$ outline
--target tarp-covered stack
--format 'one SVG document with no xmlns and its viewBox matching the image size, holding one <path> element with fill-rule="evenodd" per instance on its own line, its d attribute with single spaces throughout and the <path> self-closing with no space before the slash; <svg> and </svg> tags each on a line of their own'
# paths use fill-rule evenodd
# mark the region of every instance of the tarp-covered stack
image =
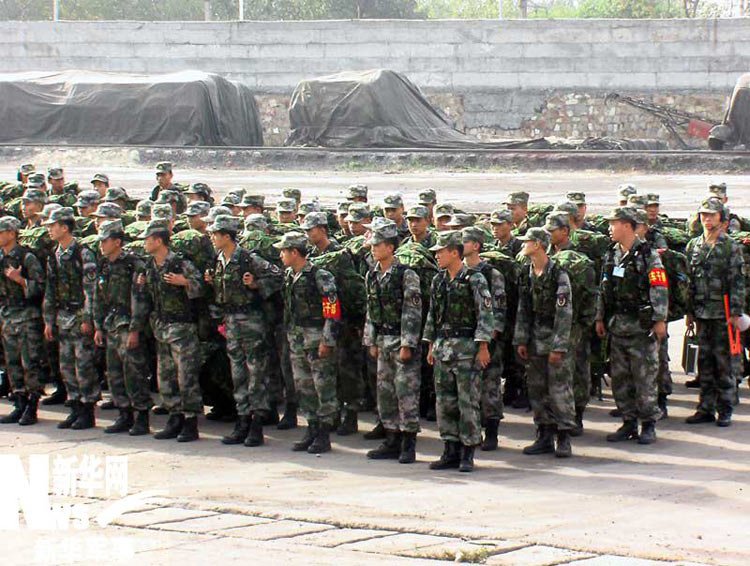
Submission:
<svg viewBox="0 0 750 566">
<path fill-rule="evenodd" d="M 750 73 L 743 75 L 738 79 L 722 124 L 713 127 L 709 135 L 709 147 L 714 150 L 747 150 L 750 146 Z"/>
</svg>

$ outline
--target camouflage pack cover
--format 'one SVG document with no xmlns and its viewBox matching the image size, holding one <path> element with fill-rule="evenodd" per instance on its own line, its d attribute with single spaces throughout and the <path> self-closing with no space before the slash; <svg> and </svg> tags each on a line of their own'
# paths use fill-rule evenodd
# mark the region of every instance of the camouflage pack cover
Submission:
<svg viewBox="0 0 750 566">
<path fill-rule="evenodd" d="M 347 248 L 324 254 L 311 259 L 313 265 L 332 273 L 336 281 L 337 292 L 341 301 L 342 313 L 350 321 L 363 321 L 365 316 L 367 303 L 364 278 L 356 269 L 351 252 Z"/>
<path fill-rule="evenodd" d="M 564 250 L 554 255 L 554 259 L 562 269 L 568 273 L 571 284 L 571 291 L 573 307 L 573 320 L 586 327 L 594 323 L 596 312 L 596 298 L 598 290 L 595 263 L 584 254 L 571 250 Z"/>
<path fill-rule="evenodd" d="M 663 250 L 658 250 L 667 276 L 669 288 L 669 298 L 668 321 L 674 321 L 682 319 L 687 313 L 690 289 L 690 282 L 687 257 L 682 253 L 671 248 Z"/>
</svg>

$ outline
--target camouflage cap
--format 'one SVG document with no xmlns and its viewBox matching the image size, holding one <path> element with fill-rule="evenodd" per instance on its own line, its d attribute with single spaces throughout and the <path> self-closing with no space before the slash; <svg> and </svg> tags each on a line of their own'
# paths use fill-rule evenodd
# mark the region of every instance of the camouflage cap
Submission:
<svg viewBox="0 0 750 566">
<path fill-rule="evenodd" d="M 552 211 L 547 217 L 546 222 L 543 228 L 548 231 L 556 230 L 563 228 L 570 228 L 570 215 L 567 213 L 562 211 L 556 212 Z"/>
<path fill-rule="evenodd" d="M 296 202 L 294 203 L 298 205 L 301 200 L 302 196 L 301 190 L 294 188 L 284 188 L 282 191 L 282 196 L 287 199 L 292 199 Z"/>
<path fill-rule="evenodd" d="M 242 197 L 236 194 L 232 193 L 227 193 L 222 199 L 221 204 L 225 206 L 231 207 L 235 207 L 240 205 L 242 201 Z"/>
<path fill-rule="evenodd" d="M 155 202 L 157 204 L 166 204 L 179 203 L 181 199 L 179 191 L 167 189 L 159 191 L 159 195 Z"/>
<path fill-rule="evenodd" d="M 298 249 L 306 249 L 308 245 L 308 240 L 305 234 L 299 232 L 291 231 L 283 234 L 279 242 L 272 244 L 277 249 L 289 249 L 293 248 Z"/>
<path fill-rule="evenodd" d="M 509 193 L 505 200 L 502 204 L 519 205 L 527 205 L 529 201 L 530 196 L 528 192 L 522 191 L 515 192 Z"/>
<path fill-rule="evenodd" d="M 610 214 L 604 218 L 609 221 L 615 221 L 619 220 L 633 222 L 637 222 L 637 209 L 632 206 L 623 206 L 614 208 Z"/>
<path fill-rule="evenodd" d="M 71 222 L 75 222 L 75 216 L 73 208 L 69 207 L 61 207 L 54 210 L 50 213 L 48 219 L 42 224 L 46 225 L 50 225 L 59 222 L 65 222 L 63 221 Z"/>
<path fill-rule="evenodd" d="M 13 216 L 8 215 L 0 217 L 0 232 L 10 231 L 17 232 L 21 229 L 22 225 L 20 220 Z"/>
<path fill-rule="evenodd" d="M 486 239 L 486 234 L 481 228 L 474 226 L 469 226 L 461 229 L 462 237 L 462 242 L 476 242 L 484 244 Z"/>
<path fill-rule="evenodd" d="M 660 204 L 660 194 L 650 193 L 646 195 L 646 205 L 652 205 L 656 204 L 656 205 Z"/>
<path fill-rule="evenodd" d="M 210 212 L 211 206 L 209 202 L 203 201 L 196 201 L 190 203 L 187 208 L 185 213 L 184 213 L 186 217 L 205 216 Z"/>
<path fill-rule="evenodd" d="M 348 213 L 349 207 L 351 203 L 348 201 L 342 201 L 344 202 L 339 202 L 337 206 L 336 212 L 338 216 L 344 215 Z"/>
<path fill-rule="evenodd" d="M 47 219 L 53 211 L 63 207 L 58 203 L 47 203 L 39 214 L 40 218 Z"/>
<path fill-rule="evenodd" d="M 174 211 L 171 205 L 167 203 L 155 203 L 152 207 L 151 211 L 151 215 L 152 219 L 168 220 L 172 220 L 174 217 Z"/>
<path fill-rule="evenodd" d="M 225 231 L 235 233 L 239 232 L 241 228 L 241 222 L 239 218 L 231 215 L 217 215 L 213 222 L 208 228 L 208 232 Z"/>
<path fill-rule="evenodd" d="M 228 194 L 234 195 L 239 198 L 239 203 L 241 203 L 247 191 L 244 187 L 236 187 L 238 188 L 229 189 Z"/>
<path fill-rule="evenodd" d="M 545 248 L 549 246 L 550 242 L 550 236 L 549 232 L 542 228 L 534 227 L 528 229 L 524 235 L 518 237 L 519 240 L 524 242 L 529 241 L 537 242 L 543 245 Z"/>
<path fill-rule="evenodd" d="M 240 206 L 244 208 L 252 206 L 255 207 L 263 208 L 265 204 L 265 196 L 257 194 L 245 194 L 241 202 Z"/>
<path fill-rule="evenodd" d="M 461 228 L 474 225 L 476 221 L 476 217 L 472 214 L 460 213 L 455 213 L 452 217 L 450 221 L 445 226 Z"/>
<path fill-rule="evenodd" d="M 301 230 L 309 230 L 315 227 L 320 226 L 328 226 L 328 220 L 326 212 L 311 212 L 305 216 L 304 220 L 300 226 Z"/>
<path fill-rule="evenodd" d="M 576 204 L 586 204 L 586 197 L 585 193 L 581 192 L 569 192 L 565 195 L 567 200 Z"/>
<path fill-rule="evenodd" d="M 384 197 L 383 202 L 383 209 L 395 209 L 403 207 L 403 200 L 401 194 L 389 194 Z"/>
<path fill-rule="evenodd" d="M 135 208 L 135 212 L 137 216 L 150 216 L 154 202 L 149 199 L 145 199 L 138 202 Z"/>
<path fill-rule="evenodd" d="M 362 223 L 372 218 L 372 214 L 367 203 L 352 203 L 349 207 L 347 216 L 344 220 L 347 222 Z"/>
<path fill-rule="evenodd" d="M 48 168 L 48 172 L 47 175 L 48 179 L 58 180 L 64 178 L 64 172 L 62 167 L 56 166 Z"/>
<path fill-rule="evenodd" d="M 716 213 L 725 213 L 725 208 L 724 204 L 719 197 L 712 196 L 702 201 L 697 213 L 707 213 L 711 214 Z"/>
<path fill-rule="evenodd" d="M 122 208 L 117 204 L 113 202 L 103 202 L 98 206 L 96 211 L 91 215 L 99 218 L 121 218 L 123 214 Z"/>
<path fill-rule="evenodd" d="M 639 224 L 643 225 L 647 224 L 648 218 L 646 211 L 643 209 L 636 209 L 636 223 Z"/>
<path fill-rule="evenodd" d="M 299 204 L 298 210 L 298 214 L 305 216 L 311 213 L 320 211 L 320 207 L 318 202 L 312 201 L 308 201 Z"/>
<path fill-rule="evenodd" d="M 725 182 L 715 183 L 710 184 L 708 189 L 709 193 L 721 198 L 725 198 L 727 195 L 727 186 Z"/>
<path fill-rule="evenodd" d="M 119 200 L 129 200 L 126 190 L 122 187 L 112 187 L 108 188 L 102 200 L 104 202 L 115 202 Z"/>
<path fill-rule="evenodd" d="M 93 184 L 95 182 L 101 182 L 108 185 L 109 183 L 109 176 L 103 173 L 95 173 L 92 177 L 90 182 Z"/>
<path fill-rule="evenodd" d="M 26 186 L 30 188 L 39 188 L 44 186 L 46 182 L 46 179 L 43 173 L 32 173 L 28 175 Z"/>
<path fill-rule="evenodd" d="M 48 202 L 48 197 L 47 193 L 43 189 L 29 188 L 24 192 L 22 197 L 22 201 L 29 202 L 35 202 L 45 204 Z"/>
<path fill-rule="evenodd" d="M 633 184 L 626 183 L 619 185 L 618 190 L 618 194 L 622 200 L 626 200 L 632 195 L 637 194 L 637 189 Z"/>
<path fill-rule="evenodd" d="M 83 190 L 78 195 L 77 200 L 73 205 L 80 208 L 94 206 L 98 205 L 101 199 L 99 193 L 95 190 Z"/>
<path fill-rule="evenodd" d="M 628 197 L 628 206 L 639 208 L 644 208 L 647 204 L 647 199 L 646 195 L 639 195 L 635 194 Z"/>
<path fill-rule="evenodd" d="M 171 173 L 173 169 L 173 166 L 171 162 L 164 161 L 166 162 L 160 162 L 156 164 L 156 173 L 157 175 L 165 173 Z"/>
<path fill-rule="evenodd" d="M 277 202 L 276 208 L 277 212 L 285 213 L 295 212 L 297 208 L 297 203 L 294 199 L 290 199 L 286 198 L 287 199 L 282 199 Z"/>
<path fill-rule="evenodd" d="M 267 230 L 268 226 L 268 220 L 266 216 L 262 214 L 253 213 L 247 216 L 244 221 L 244 226 L 246 230 L 258 230 L 263 231 Z"/>
<path fill-rule="evenodd" d="M 435 207 L 434 212 L 434 216 L 437 218 L 448 216 L 452 216 L 455 211 L 454 205 L 448 203 L 444 203 Z"/>
<path fill-rule="evenodd" d="M 185 194 L 198 194 L 207 197 L 211 196 L 213 190 L 205 183 L 200 182 L 191 184 L 185 191 Z"/>
<path fill-rule="evenodd" d="M 35 165 L 33 164 L 28 163 L 24 164 L 19 165 L 19 172 L 24 175 L 28 175 L 34 172 L 35 172 Z"/>
<path fill-rule="evenodd" d="M 512 223 L 512 212 L 506 209 L 501 210 L 496 210 L 491 213 L 489 221 L 493 224 Z"/>
<path fill-rule="evenodd" d="M 398 238 L 398 231 L 395 223 L 391 220 L 385 219 L 389 221 L 382 223 L 375 229 L 371 230 L 370 243 L 373 245 L 381 243 L 394 238 Z"/>
<path fill-rule="evenodd" d="M 359 184 L 350 185 L 347 189 L 347 199 L 352 200 L 358 198 L 367 198 L 368 194 L 368 189 L 367 185 Z"/>
<path fill-rule="evenodd" d="M 98 235 L 97 240 L 102 241 L 115 236 L 122 236 L 124 233 L 124 227 L 122 222 L 119 218 L 102 223 L 98 230 Z"/>
<path fill-rule="evenodd" d="M 219 205 L 211 208 L 208 213 L 204 219 L 204 221 L 210 224 L 220 215 L 233 215 L 232 210 L 225 206 Z"/>
<path fill-rule="evenodd" d="M 144 231 L 139 234 L 139 238 L 144 239 L 154 235 L 159 234 L 169 233 L 169 224 L 167 220 L 163 219 L 154 219 L 149 222 L 146 227 Z"/>
<path fill-rule="evenodd" d="M 442 232 L 438 236 L 437 241 L 435 245 L 428 249 L 435 252 L 443 249 L 449 246 L 463 246 L 463 238 L 461 230 L 451 230 Z"/>
<path fill-rule="evenodd" d="M 430 205 L 436 203 L 436 192 L 433 188 L 428 188 L 423 190 L 419 191 L 418 196 L 418 203 L 421 205 Z"/>
<path fill-rule="evenodd" d="M 412 207 L 408 209 L 406 216 L 407 219 L 411 218 L 424 219 L 429 219 L 429 210 L 426 206 L 422 205 L 418 205 Z"/>
<path fill-rule="evenodd" d="M 375 231 L 382 227 L 394 221 L 387 218 L 380 216 L 373 218 L 371 222 L 363 225 L 366 228 L 371 231 Z"/>
<path fill-rule="evenodd" d="M 562 212 L 577 218 L 580 212 L 577 204 L 573 202 L 569 201 L 563 201 L 556 204 L 552 212 Z"/>
</svg>

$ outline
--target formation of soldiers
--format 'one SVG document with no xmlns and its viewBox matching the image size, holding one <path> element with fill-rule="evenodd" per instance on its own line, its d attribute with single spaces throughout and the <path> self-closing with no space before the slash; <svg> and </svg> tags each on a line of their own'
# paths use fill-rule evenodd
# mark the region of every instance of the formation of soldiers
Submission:
<svg viewBox="0 0 750 566">
<path fill-rule="evenodd" d="M 693 218 L 679 222 L 660 214 L 658 194 L 640 195 L 632 185 L 620 186 L 618 204 L 607 217 L 588 214 L 584 193 L 572 192 L 556 205 L 530 205 L 527 192 L 512 193 L 486 218 L 437 201 L 434 189 L 420 190 L 417 203 L 406 209 L 400 194 L 386 195 L 381 206 L 369 205 L 367 186 L 353 185 L 335 211 L 324 211 L 317 201 L 303 201 L 299 189 L 285 189 L 272 211 L 261 194 L 232 189 L 218 204 L 208 184 L 175 184 L 170 162 L 156 165 L 156 184 L 149 199 L 135 203 L 102 172 L 91 177 L 91 190 L 66 182 L 62 168 L 51 167 L 45 176 L 28 163 L 19 168 L 17 182 L 0 183 L 0 309 L 4 362 L 13 408 L 0 422 L 35 425 L 39 403 L 66 403 L 70 414 L 56 426 L 76 430 L 94 428 L 104 385 L 112 398 L 101 407 L 118 409 L 118 416 L 104 433 L 150 434 L 150 411 L 168 415 L 166 426 L 153 437 L 188 442 L 199 438 L 198 417 L 209 404 L 208 418 L 236 423 L 223 444 L 264 445 L 264 427 L 297 428 L 299 411 L 306 421 L 305 433 L 292 449 L 317 454 L 331 450 L 331 434 L 356 434 L 360 410 L 375 409 L 378 423 L 364 438 L 383 440 L 366 457 L 414 463 L 421 418 L 436 421 L 445 450 L 429 467 L 473 471 L 475 449 L 496 450 L 505 405 L 531 409 L 537 436 L 522 452 L 571 457 L 571 439 L 584 433 L 584 411 L 608 374 L 622 426 L 607 436 L 607 442 L 634 440 L 646 446 L 656 440 L 656 421 L 666 418 L 670 381 L 666 323 L 685 317 L 699 344 L 699 402 L 688 422 L 729 426 L 743 372 L 744 338 L 739 329 L 746 306 L 745 220 L 729 212 L 725 185 L 712 185 Z M 54 383 L 57 391 L 44 398 L 46 382 Z"/>
</svg>

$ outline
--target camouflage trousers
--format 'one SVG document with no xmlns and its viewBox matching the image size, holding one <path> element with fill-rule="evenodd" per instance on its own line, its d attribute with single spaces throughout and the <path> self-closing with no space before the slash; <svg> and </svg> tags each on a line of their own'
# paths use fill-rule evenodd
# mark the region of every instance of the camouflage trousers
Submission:
<svg viewBox="0 0 750 566">
<path fill-rule="evenodd" d="M 123 409 L 130 408 L 140 411 L 148 411 L 153 404 L 150 392 L 150 385 L 149 381 L 150 371 L 143 342 L 143 337 L 139 335 L 139 346 L 128 350 L 127 343 L 130 328 L 124 326 L 106 333 L 106 358 L 107 378 L 112 399 L 117 407 Z"/>
<path fill-rule="evenodd" d="M 548 354 L 540 355 L 530 352 L 526 366 L 528 395 L 529 401 L 533 414 L 534 422 L 537 426 L 546 425 L 556 425 L 559 430 L 569 430 L 575 427 L 575 405 L 573 389 L 573 374 L 575 363 L 575 355 L 572 351 L 565 354 L 560 366 L 554 366 L 548 363 Z"/>
<path fill-rule="evenodd" d="M 291 362 L 300 411 L 308 422 L 318 422 L 332 426 L 338 407 L 336 387 L 336 354 L 335 349 L 327 358 L 319 358 L 317 344 L 313 348 L 313 343 L 305 344 L 304 335 L 306 329 L 298 327 L 292 327 L 288 334 Z"/>
<path fill-rule="evenodd" d="M 480 403 L 482 420 L 485 422 L 490 419 L 503 419 L 503 406 L 502 383 L 503 371 L 504 343 L 493 340 L 490 345 L 491 360 L 489 366 L 482 371 L 481 382 L 481 396 Z"/>
<path fill-rule="evenodd" d="M 573 354 L 574 358 L 573 377 L 573 385 L 574 403 L 576 409 L 585 409 L 590 399 L 591 393 L 591 328 L 585 328 L 578 324 L 573 324 L 571 330 L 570 342 L 575 348 Z"/>
<path fill-rule="evenodd" d="M 22 320 L 4 320 L 2 327 L 2 340 L 7 371 L 13 392 L 38 393 L 43 392 L 42 375 L 42 356 L 44 356 L 44 345 L 42 319 L 38 317 Z"/>
<path fill-rule="evenodd" d="M 279 403 L 285 402 L 293 404 L 297 404 L 297 397 L 290 357 L 289 348 L 286 332 L 283 324 L 276 324 L 273 335 L 269 341 L 268 355 L 270 368 L 269 391 L 271 399 Z"/>
<path fill-rule="evenodd" d="M 474 358 L 467 358 L 447 361 L 439 360 L 436 356 L 434 373 L 436 396 L 437 419 L 440 436 L 443 441 L 461 442 L 464 446 L 478 446 L 481 442 L 480 394 L 481 376 Z"/>
<path fill-rule="evenodd" d="M 659 343 L 658 360 L 657 385 L 658 389 L 658 394 L 667 396 L 672 394 L 672 384 L 673 384 L 671 372 L 669 365 L 670 360 L 669 355 L 669 348 L 668 341 L 669 337 L 668 335 Z"/>
<path fill-rule="evenodd" d="M 94 364 L 94 347 L 93 336 L 85 336 L 81 334 L 79 318 L 74 315 L 58 315 L 59 357 L 60 371 L 65 383 L 69 399 L 87 403 L 94 403 L 101 399 L 101 392 L 99 380 Z"/>
<path fill-rule="evenodd" d="M 157 345 L 157 378 L 163 406 L 171 414 L 184 414 L 187 418 L 203 413 L 202 398 L 199 382 L 199 375 L 201 364 L 201 349 L 195 324 L 180 322 L 167 323 L 156 320 L 152 325 Z"/>
<path fill-rule="evenodd" d="M 400 336 L 387 345 L 385 341 L 391 337 L 386 337 L 378 343 L 377 374 L 377 403 L 380 420 L 386 430 L 416 433 L 420 431 L 419 416 L 421 353 L 420 348 L 412 349 L 412 358 L 406 362 L 402 362 L 400 358 Z"/>
<path fill-rule="evenodd" d="M 345 406 L 354 410 L 358 410 L 364 391 L 365 367 L 365 350 L 362 344 L 361 327 L 344 320 L 341 329 L 336 350 L 337 386 L 337 396 L 340 406 Z"/>
<path fill-rule="evenodd" d="M 658 369 L 658 340 L 652 336 L 643 333 L 631 336 L 610 335 L 610 358 L 612 390 L 615 401 L 622 414 L 623 421 L 630 421 L 638 419 L 642 421 L 656 421 L 662 413 L 657 405 L 657 387 L 656 380 Z"/>
<path fill-rule="evenodd" d="M 709 320 L 704 319 L 697 321 L 697 335 L 699 347 L 698 362 L 698 370 L 701 388 L 699 397 L 698 410 L 711 414 L 717 411 L 731 414 L 735 395 L 736 379 L 732 366 L 732 357 L 729 351 L 729 340 L 726 321 L 722 319 Z"/>
<path fill-rule="evenodd" d="M 257 316 L 232 316 L 228 315 L 225 320 L 226 327 L 227 353 L 230 360 L 234 395 L 238 415 L 247 416 L 254 412 L 265 413 L 269 410 L 268 380 L 268 355 L 266 338 L 268 333 L 267 327 L 262 318 Z"/>
</svg>

